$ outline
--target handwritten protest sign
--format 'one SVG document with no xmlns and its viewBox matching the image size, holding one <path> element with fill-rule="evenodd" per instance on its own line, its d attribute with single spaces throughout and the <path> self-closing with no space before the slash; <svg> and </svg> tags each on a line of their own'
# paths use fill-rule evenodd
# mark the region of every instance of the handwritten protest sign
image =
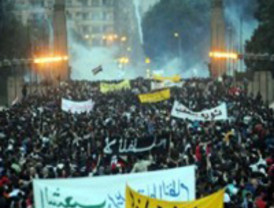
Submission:
<svg viewBox="0 0 274 208">
<path fill-rule="evenodd" d="M 168 81 L 165 81 L 161 82 L 151 82 L 151 90 L 156 90 L 166 88 L 177 87 L 181 87 L 183 86 L 183 82 L 173 83 L 175 82 Z"/>
<path fill-rule="evenodd" d="M 214 208 L 223 208 L 224 206 L 224 201 L 223 203 L 224 195 L 224 189 L 217 192 L 208 196 L 194 201 L 186 202 L 178 202 L 166 201 L 146 196 L 135 191 L 128 186 L 126 188 L 126 208 L 134 208 L 138 207 L 143 208 Z M 175 192 L 178 190 L 171 190 Z"/>
<path fill-rule="evenodd" d="M 185 106 L 181 104 L 177 101 L 175 101 L 172 110 L 171 115 L 178 118 L 185 119 L 202 121 L 221 120 L 226 120 L 228 119 L 227 112 L 227 107 L 225 103 L 222 104 L 214 108 L 205 110 L 198 112 L 191 111 L 190 109 Z"/>
<path fill-rule="evenodd" d="M 35 179 L 33 182 L 35 207 L 44 208 L 59 208 L 63 207 L 88 208 L 125 208 L 125 194 L 126 184 L 128 184 L 140 193 L 156 198 L 174 201 L 183 200 L 187 201 L 195 199 L 195 178 L 194 165 L 180 168 L 158 171 L 154 171 L 142 173 L 118 175 L 112 176 L 91 177 L 68 179 Z"/>
<path fill-rule="evenodd" d="M 141 94 L 139 95 L 139 99 L 141 103 L 153 103 L 162 101 L 166 100 L 170 98 L 170 89 L 165 89 L 167 90 L 163 90 L 155 92 L 145 94 Z"/>
<path fill-rule="evenodd" d="M 118 91 L 124 89 L 129 89 L 131 88 L 129 80 L 124 80 L 124 81 L 117 83 L 100 83 L 100 90 L 102 93 L 106 93 L 114 91 Z"/>
<path fill-rule="evenodd" d="M 162 151 L 167 151 L 167 150 L 169 146 L 169 141 L 168 137 L 164 138 L 157 138 L 153 136 L 147 136 L 149 137 L 134 139 L 113 138 L 106 138 L 105 141 L 104 153 L 109 154 L 114 154 L 112 153 L 120 154 L 124 154 L 139 153 L 146 152 L 151 150 Z"/>
<path fill-rule="evenodd" d="M 94 102 L 92 100 L 82 101 L 74 101 L 62 98 L 61 107 L 62 110 L 66 112 L 77 113 L 81 113 L 88 112 L 92 111 L 92 110 L 94 106 Z"/>
<path fill-rule="evenodd" d="M 179 82 L 181 81 L 181 77 L 180 75 L 176 75 L 169 77 L 164 77 L 160 75 L 154 74 L 153 77 L 154 80 L 161 81 L 168 81 L 175 82 Z"/>
</svg>

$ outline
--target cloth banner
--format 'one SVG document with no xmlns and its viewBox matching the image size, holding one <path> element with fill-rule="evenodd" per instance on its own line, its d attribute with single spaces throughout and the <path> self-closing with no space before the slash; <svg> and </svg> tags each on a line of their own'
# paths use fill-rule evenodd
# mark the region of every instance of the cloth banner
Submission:
<svg viewBox="0 0 274 208">
<path fill-rule="evenodd" d="M 185 119 L 201 121 L 221 120 L 226 120 L 228 119 L 227 112 L 227 108 L 226 103 L 222 103 L 222 104 L 214 108 L 197 112 L 192 111 L 188 108 L 181 104 L 177 101 L 175 101 L 172 110 L 171 115 L 178 118 Z"/>
<path fill-rule="evenodd" d="M 270 108 L 274 110 L 274 101 L 273 103 L 269 105 L 269 109 Z"/>
<path fill-rule="evenodd" d="M 143 103 L 153 103 L 162 101 L 166 100 L 170 98 L 170 89 L 165 89 L 167 90 L 163 90 L 151 93 L 143 94 L 138 95 L 139 97 L 140 102 Z"/>
<path fill-rule="evenodd" d="M 94 102 L 91 99 L 86 101 L 73 101 L 63 98 L 62 97 L 61 105 L 61 109 L 66 112 L 77 113 L 81 113 L 93 111 L 92 110 L 94 106 Z"/>
<path fill-rule="evenodd" d="M 181 80 L 181 79 L 180 75 L 176 75 L 169 77 L 162 77 L 164 76 L 154 74 L 153 77 L 154 80 L 161 81 L 167 81 L 176 82 L 180 82 Z"/>
<path fill-rule="evenodd" d="M 208 196 L 194 201 L 188 202 L 178 202 L 166 201 L 153 198 L 146 196 L 135 191 L 128 186 L 126 188 L 126 208 L 134 208 L 138 207 L 145 208 L 223 208 L 224 206 L 224 189 L 223 189 Z M 171 190 L 175 192 L 172 194 L 177 194 L 177 190 Z"/>
<path fill-rule="evenodd" d="M 159 151 L 160 153 L 167 151 L 169 147 L 169 141 L 168 137 L 164 138 L 157 138 L 154 136 L 150 136 L 148 137 L 141 138 L 135 139 L 125 139 L 119 138 L 121 139 L 111 138 L 106 138 L 105 140 L 104 153 L 107 154 L 124 154 L 141 153 L 146 152 L 152 150 L 155 152 Z"/>
<path fill-rule="evenodd" d="M 183 200 L 187 201 L 195 199 L 195 176 L 194 165 L 185 167 L 159 171 L 154 171 L 142 173 L 127 174 L 111 176 L 90 177 L 67 179 L 33 179 L 34 201 L 35 207 L 40 208 L 53 208 L 62 207 L 73 208 L 71 207 L 80 208 L 125 208 L 125 194 L 126 184 L 142 193 L 151 197 L 174 201 Z"/>
<path fill-rule="evenodd" d="M 183 86 L 183 82 L 180 82 L 176 83 L 168 81 L 163 81 L 165 82 L 151 82 L 151 90 L 156 90 L 166 88 L 177 87 L 181 87 Z"/>
<path fill-rule="evenodd" d="M 116 84 L 117 83 L 100 83 L 100 89 L 101 93 L 106 93 L 114 91 L 118 91 L 124 89 L 129 89 L 131 88 L 129 80 L 125 80 L 121 82 Z"/>
</svg>

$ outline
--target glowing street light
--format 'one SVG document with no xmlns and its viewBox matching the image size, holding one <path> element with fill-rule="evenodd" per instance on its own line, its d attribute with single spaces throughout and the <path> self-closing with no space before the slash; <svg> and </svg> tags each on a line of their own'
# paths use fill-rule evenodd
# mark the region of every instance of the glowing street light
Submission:
<svg viewBox="0 0 274 208">
<path fill-rule="evenodd" d="M 128 57 L 122 57 L 117 61 L 121 64 L 128 64 L 130 60 L 129 59 Z"/>
<path fill-rule="evenodd" d="M 182 55 L 182 51 L 181 47 L 182 43 L 181 40 L 182 42 L 180 34 L 177 32 L 176 32 L 173 34 L 174 36 L 178 41 L 178 55 L 181 59 Z"/>
<path fill-rule="evenodd" d="M 216 52 L 211 52 L 209 53 L 209 57 L 219 59 L 234 59 L 234 60 L 239 58 L 238 54 L 236 53 L 223 52 L 215 51 Z"/>
<path fill-rule="evenodd" d="M 122 36 L 121 38 L 121 42 L 126 42 L 127 41 L 127 37 L 126 36 Z"/>
<path fill-rule="evenodd" d="M 68 56 L 55 56 L 53 57 L 44 57 L 36 58 L 32 61 L 34 62 L 32 63 L 39 64 L 53 63 L 66 61 L 68 60 Z"/>
<path fill-rule="evenodd" d="M 145 61 L 146 64 L 150 64 L 151 62 L 150 58 L 146 58 Z"/>
<path fill-rule="evenodd" d="M 179 33 L 175 32 L 174 35 L 175 38 L 178 38 L 179 37 Z"/>
</svg>

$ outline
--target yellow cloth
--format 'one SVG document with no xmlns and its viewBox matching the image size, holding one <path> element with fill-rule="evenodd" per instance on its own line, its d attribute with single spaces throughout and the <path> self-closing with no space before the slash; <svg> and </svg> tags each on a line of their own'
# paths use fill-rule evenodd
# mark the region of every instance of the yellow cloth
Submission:
<svg viewBox="0 0 274 208">
<path fill-rule="evenodd" d="M 131 88 L 129 80 L 125 80 L 121 82 L 116 84 L 108 83 L 100 83 L 100 89 L 101 93 L 105 93 L 114 91 L 118 91 L 124 89 L 129 89 Z"/>
<path fill-rule="evenodd" d="M 166 80 L 173 82 L 180 82 L 181 80 L 181 79 L 180 75 L 175 75 L 171 77 L 165 77 L 158 75 L 153 75 L 153 79 L 159 81 L 168 81 Z"/>
<path fill-rule="evenodd" d="M 138 207 L 141 208 L 176 208 L 174 207 L 181 208 L 223 208 L 224 206 L 224 189 L 223 189 L 208 196 L 197 200 L 186 202 L 175 202 L 160 200 L 143 195 L 135 191 L 128 186 L 126 188 L 126 208 L 134 208 Z"/>
<path fill-rule="evenodd" d="M 158 102 L 169 99 L 170 97 L 170 89 L 165 89 L 167 90 L 163 90 L 151 93 L 143 94 L 138 95 L 139 97 L 140 102 L 143 103 L 153 103 Z"/>
<path fill-rule="evenodd" d="M 231 131 L 230 131 L 226 133 L 224 139 L 227 143 L 230 139 L 230 136 L 233 136 L 235 134 Z"/>
</svg>

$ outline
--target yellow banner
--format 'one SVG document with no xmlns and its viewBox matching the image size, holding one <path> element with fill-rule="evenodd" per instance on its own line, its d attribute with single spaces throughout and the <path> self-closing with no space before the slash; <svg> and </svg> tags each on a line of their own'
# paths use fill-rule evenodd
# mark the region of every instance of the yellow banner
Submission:
<svg viewBox="0 0 274 208">
<path fill-rule="evenodd" d="M 159 81 L 168 81 L 166 80 L 173 82 L 180 82 L 181 80 L 181 79 L 180 75 L 175 75 L 171 77 L 165 77 L 158 75 L 153 75 L 153 79 Z"/>
<path fill-rule="evenodd" d="M 126 188 L 126 208 L 134 208 L 138 207 L 147 208 L 223 208 L 224 206 L 223 200 L 224 198 L 224 189 L 223 189 L 208 196 L 197 200 L 186 202 L 176 202 L 160 200 L 146 196 L 143 195 L 135 191 L 128 186 Z"/>
<path fill-rule="evenodd" d="M 104 93 L 115 91 L 118 91 L 124 89 L 129 89 L 131 88 L 129 80 L 125 80 L 121 82 L 116 84 L 102 83 L 100 83 L 100 90 L 103 94 Z"/>
<path fill-rule="evenodd" d="M 158 102 L 169 99 L 170 97 L 170 89 L 165 89 L 167 90 L 163 90 L 151 93 L 144 94 L 140 94 L 139 97 L 141 103 L 151 103 Z"/>
</svg>

